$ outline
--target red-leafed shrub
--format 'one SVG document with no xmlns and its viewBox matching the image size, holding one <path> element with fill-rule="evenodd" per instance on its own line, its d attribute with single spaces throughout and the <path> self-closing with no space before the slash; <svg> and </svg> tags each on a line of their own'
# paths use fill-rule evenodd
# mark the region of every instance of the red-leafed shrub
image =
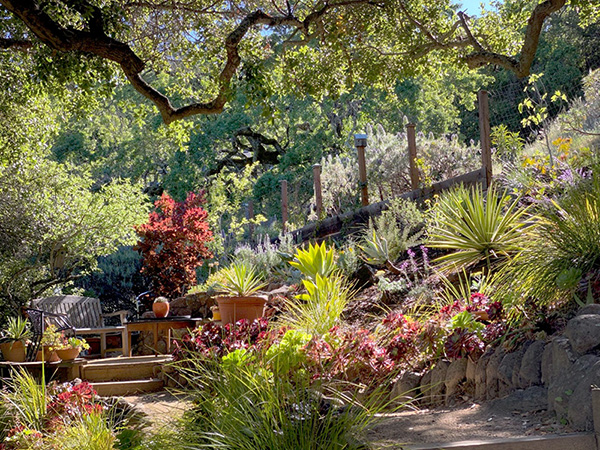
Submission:
<svg viewBox="0 0 600 450">
<path fill-rule="evenodd" d="M 149 215 L 149 222 L 135 228 L 140 238 L 136 248 L 142 254 L 143 260 L 142 272 L 148 275 L 152 280 L 155 294 L 173 298 L 185 294 L 187 288 L 196 283 L 196 269 L 202 264 L 204 260 L 213 256 L 205 245 L 213 238 L 207 222 L 207 213 L 202 207 L 205 201 L 203 193 L 197 194 L 189 193 L 185 202 L 177 202 L 165 193 L 155 202 L 156 210 Z"/>
</svg>

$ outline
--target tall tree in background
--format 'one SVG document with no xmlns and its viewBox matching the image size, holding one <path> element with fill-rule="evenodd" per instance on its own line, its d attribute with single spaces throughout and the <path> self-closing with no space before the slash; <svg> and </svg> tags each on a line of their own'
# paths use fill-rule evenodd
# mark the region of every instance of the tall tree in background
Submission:
<svg viewBox="0 0 600 450">
<path fill-rule="evenodd" d="M 388 85 L 399 77 L 439 68 L 443 64 L 462 62 L 473 68 L 491 64 L 506 68 L 521 78 L 529 74 L 546 19 L 567 6 L 576 8 L 587 19 L 595 21 L 599 2 L 578 0 L 513 1 L 498 2 L 495 9 L 474 20 L 458 10 L 450 0 L 359 0 L 265 1 L 233 2 L 222 0 L 159 1 L 115 0 L 0 0 L 0 13 L 5 20 L 0 21 L 0 48 L 29 53 L 41 72 L 68 79 L 69 71 L 78 74 L 77 80 L 84 85 L 97 76 L 97 81 L 109 84 L 115 80 L 110 73 L 115 63 L 138 92 L 155 104 L 166 124 L 192 115 L 221 113 L 237 83 L 275 90 L 293 89 L 308 94 L 337 94 L 361 80 Z M 177 76 L 180 82 L 160 90 L 156 81 L 165 73 Z"/>
</svg>

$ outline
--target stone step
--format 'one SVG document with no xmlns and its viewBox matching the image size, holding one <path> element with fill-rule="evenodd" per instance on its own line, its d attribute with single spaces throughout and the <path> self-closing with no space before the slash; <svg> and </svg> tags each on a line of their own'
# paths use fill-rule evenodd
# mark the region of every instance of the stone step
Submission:
<svg viewBox="0 0 600 450">
<path fill-rule="evenodd" d="M 157 378 L 147 378 L 149 379 L 121 381 L 99 382 L 93 382 L 92 386 L 100 396 L 106 397 L 115 396 L 123 396 L 158 391 L 162 390 L 164 387 L 163 381 Z"/>
<path fill-rule="evenodd" d="M 156 374 L 156 367 L 171 361 L 171 356 L 164 357 L 147 356 L 143 357 L 115 358 L 96 360 L 90 361 L 81 368 L 81 378 L 86 381 L 93 382 L 124 381 L 140 380 L 154 377 Z"/>
</svg>

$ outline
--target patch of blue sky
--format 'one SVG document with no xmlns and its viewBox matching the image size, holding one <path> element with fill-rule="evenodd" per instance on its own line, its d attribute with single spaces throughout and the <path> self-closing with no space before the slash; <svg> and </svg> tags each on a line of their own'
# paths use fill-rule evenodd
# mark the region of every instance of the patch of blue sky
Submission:
<svg viewBox="0 0 600 450">
<path fill-rule="evenodd" d="M 461 10 L 464 10 L 468 15 L 472 16 L 476 16 L 480 15 L 481 11 L 481 4 L 483 3 L 488 10 L 490 5 L 490 0 L 484 1 L 486 0 L 460 0 L 456 2 L 462 4 Z"/>
</svg>

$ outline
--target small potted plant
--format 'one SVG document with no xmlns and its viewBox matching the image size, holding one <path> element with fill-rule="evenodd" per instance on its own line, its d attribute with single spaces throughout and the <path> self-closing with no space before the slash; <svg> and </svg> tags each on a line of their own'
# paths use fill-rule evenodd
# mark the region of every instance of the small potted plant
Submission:
<svg viewBox="0 0 600 450">
<path fill-rule="evenodd" d="M 21 317 L 14 317 L 8 319 L 7 327 L 2 334 L 0 341 L 0 350 L 5 360 L 12 362 L 26 362 L 26 353 L 25 348 L 27 339 L 31 338 L 31 333 L 28 320 Z"/>
<path fill-rule="evenodd" d="M 63 336 L 60 332 L 56 331 L 56 326 L 52 324 L 46 326 L 41 339 L 40 344 L 43 350 L 39 350 L 36 358 L 38 361 L 55 362 L 61 361 L 56 351 L 56 350 L 62 347 L 62 342 Z"/>
<path fill-rule="evenodd" d="M 156 318 L 164 318 L 168 316 L 169 311 L 170 307 L 169 300 L 165 297 L 160 296 L 156 298 L 153 303 L 153 311 Z"/>
<path fill-rule="evenodd" d="M 90 348 L 89 344 L 87 343 L 85 339 L 80 339 L 76 337 L 72 337 L 68 338 L 64 337 L 62 343 L 60 347 L 56 349 L 57 356 L 64 361 L 72 361 L 78 357 L 82 350 L 86 350 Z"/>
<path fill-rule="evenodd" d="M 218 284 L 219 289 L 229 295 L 216 297 L 221 318 L 223 324 L 232 323 L 242 319 L 247 319 L 250 321 L 262 317 L 264 306 L 266 302 L 265 298 L 253 295 L 266 285 L 254 268 L 244 263 L 234 263 L 221 271 L 223 278 Z"/>
</svg>

